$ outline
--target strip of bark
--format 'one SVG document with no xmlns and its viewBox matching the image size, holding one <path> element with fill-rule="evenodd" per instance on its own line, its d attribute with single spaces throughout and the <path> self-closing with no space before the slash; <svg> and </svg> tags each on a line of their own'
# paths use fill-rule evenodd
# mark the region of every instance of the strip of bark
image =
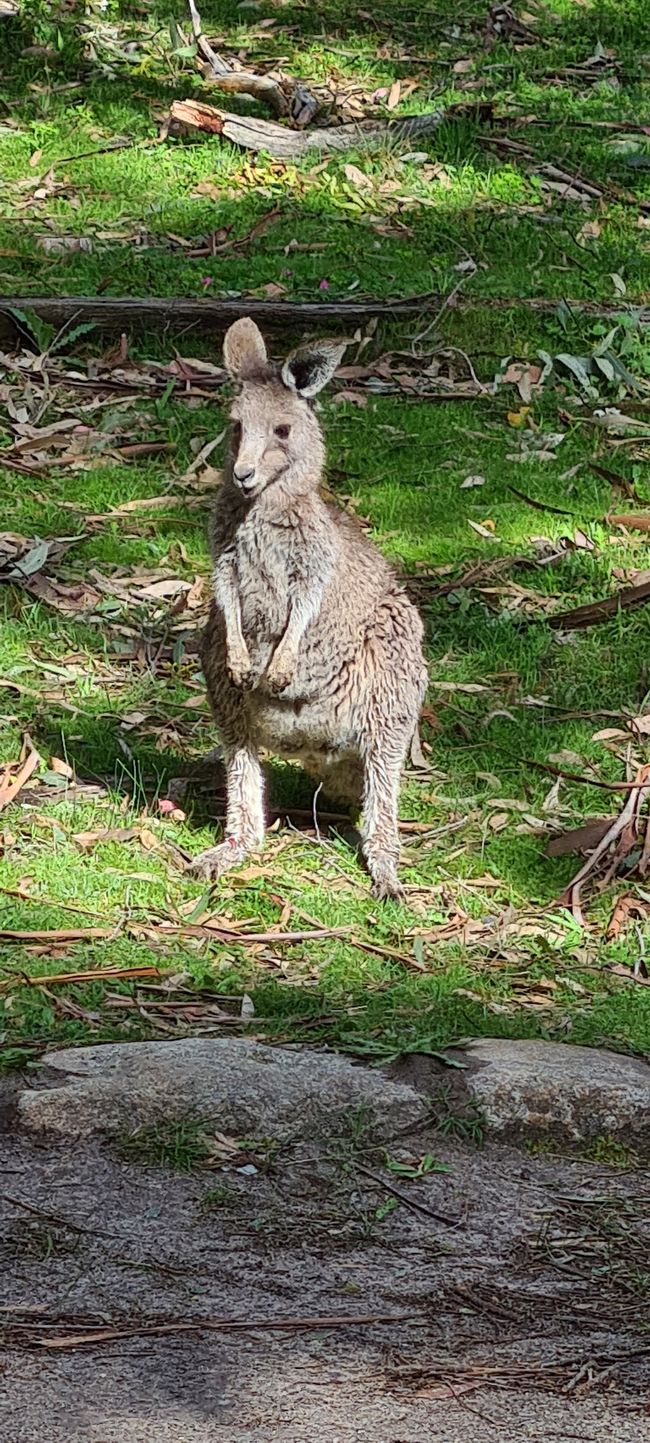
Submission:
<svg viewBox="0 0 650 1443">
<path fill-rule="evenodd" d="M 616 616 L 621 611 L 633 609 L 650 601 L 650 582 L 645 582 L 638 585 L 625 588 L 612 596 L 599 601 L 591 602 L 564 612 L 554 614 L 546 619 L 551 627 L 555 629 L 571 630 L 580 629 L 605 622 Z"/>
</svg>

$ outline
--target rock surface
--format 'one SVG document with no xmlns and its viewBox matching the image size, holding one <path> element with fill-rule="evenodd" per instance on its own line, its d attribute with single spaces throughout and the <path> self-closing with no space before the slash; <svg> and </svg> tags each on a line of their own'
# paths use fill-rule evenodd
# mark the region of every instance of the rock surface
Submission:
<svg viewBox="0 0 650 1443">
<path fill-rule="evenodd" d="M 490 1132 L 509 1138 L 552 1136 L 570 1142 L 587 1141 L 600 1137 L 615 1137 L 650 1147 L 650 1067 L 642 1061 L 605 1050 L 534 1040 L 485 1039 L 472 1042 L 467 1053 L 469 1064 L 467 1079 L 469 1093 L 484 1114 Z"/>
<path fill-rule="evenodd" d="M 446 1108 L 461 1113 L 469 1107 L 479 1110 L 489 1135 L 510 1142 L 549 1138 L 561 1145 L 583 1144 L 599 1138 L 616 1138 L 646 1153 L 650 1152 L 650 1068 L 645 1062 L 610 1051 L 537 1040 L 477 1039 L 462 1050 L 447 1049 L 461 1067 L 453 1071 L 426 1055 L 410 1054 L 388 1068 L 388 1074 L 432 1099 L 434 1110 L 444 1092 Z"/>
<path fill-rule="evenodd" d="M 169 1042 L 146 1042 L 70 1049 L 46 1054 L 34 1087 L 19 1094 L 17 1105 L 22 1124 L 68 1137 L 113 1133 L 164 1120 L 186 1118 L 190 1114 L 210 1119 L 219 1131 L 279 1138 L 325 1135 L 350 1129 L 351 1114 L 361 1109 L 373 1135 L 387 1138 L 397 1131 L 421 1125 L 427 1114 L 427 1102 L 408 1086 L 392 1080 L 375 1070 L 358 1067 L 342 1056 L 272 1047 L 243 1039 L 189 1039 Z"/>
</svg>

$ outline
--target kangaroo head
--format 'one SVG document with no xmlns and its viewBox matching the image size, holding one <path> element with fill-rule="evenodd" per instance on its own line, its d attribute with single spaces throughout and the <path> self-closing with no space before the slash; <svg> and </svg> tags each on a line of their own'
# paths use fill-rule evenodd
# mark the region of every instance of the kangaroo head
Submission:
<svg viewBox="0 0 650 1443">
<path fill-rule="evenodd" d="M 233 483 L 248 497 L 254 498 L 273 483 L 282 480 L 293 489 L 299 490 L 318 485 L 324 461 L 324 446 L 320 427 L 311 403 L 312 399 L 332 377 L 348 342 L 326 340 L 303 346 L 292 352 L 281 367 L 269 362 L 263 337 L 252 319 L 242 317 L 229 328 L 224 340 L 224 360 L 226 368 L 238 387 L 231 411 L 231 454 Z"/>
</svg>

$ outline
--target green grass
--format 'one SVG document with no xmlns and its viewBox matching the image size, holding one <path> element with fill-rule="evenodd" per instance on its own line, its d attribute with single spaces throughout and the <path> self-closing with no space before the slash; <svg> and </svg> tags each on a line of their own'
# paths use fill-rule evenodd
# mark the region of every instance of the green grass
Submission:
<svg viewBox="0 0 650 1443">
<path fill-rule="evenodd" d="M 516 389 L 449 405 L 366 392 L 367 405 L 324 401 L 330 484 L 369 521 L 378 544 L 415 582 L 428 634 L 431 686 L 423 733 L 431 774 L 405 778 L 401 816 L 430 825 L 431 835 L 404 836 L 408 905 L 379 908 L 345 838 L 280 827 L 260 860 L 209 895 L 181 869 L 218 831 L 210 779 L 192 770 L 215 741 L 203 695 L 191 621 L 170 633 L 169 609 L 103 599 L 92 620 L 66 617 L 12 585 L 0 592 L 0 758 L 14 761 L 27 730 L 41 754 L 45 784 L 0 814 L 0 900 L 4 930 L 106 927 L 105 938 L 0 944 L 5 1066 L 25 1064 L 45 1045 L 221 1029 L 284 1040 L 327 1042 L 378 1060 L 405 1050 L 435 1050 L 470 1035 L 540 1036 L 650 1053 L 650 991 L 632 972 L 647 943 L 644 920 L 609 943 L 604 934 L 617 894 L 638 884 L 617 882 L 591 903 L 586 933 L 555 905 L 578 862 L 544 857 L 549 830 L 617 810 L 618 794 L 552 778 L 530 762 L 617 782 L 648 757 L 644 737 L 599 738 L 647 709 L 650 612 L 643 609 L 565 639 L 547 627 L 545 614 L 609 593 L 647 564 L 647 536 L 610 525 L 607 510 L 638 510 L 649 494 L 644 440 L 617 439 L 591 421 L 592 402 L 559 363 L 523 419 Z M 648 122 L 650 8 L 647 3 L 526 6 L 534 42 L 483 44 L 484 4 L 375 7 L 376 27 L 360 19 L 357 4 L 249 9 L 204 2 L 203 25 L 226 53 L 247 52 L 251 64 L 283 55 L 283 68 L 315 84 L 355 82 L 367 96 L 396 79 L 419 81 L 396 115 L 488 99 L 505 122 L 494 130 L 470 116 L 441 126 L 432 140 L 286 167 L 201 135 L 153 143 L 172 97 L 207 94 L 190 57 L 175 54 L 168 17 L 184 22 L 185 6 L 166 4 L 88 6 L 85 39 L 74 8 L 24 3 L 22 20 L 2 23 L 0 130 L 0 290 L 5 294 L 248 295 L 279 284 L 291 300 L 333 298 L 461 289 L 466 308 L 449 308 L 431 329 L 379 327 L 359 356 L 432 351 L 462 379 L 468 362 L 488 385 L 508 357 L 533 362 L 543 353 L 592 356 L 614 322 L 557 308 L 542 314 L 521 304 L 533 298 L 612 301 L 623 313 L 611 346 L 641 386 L 622 397 L 601 373 L 598 401 L 644 416 L 650 350 L 636 310 L 647 298 L 650 179 L 648 137 L 596 128 L 595 121 Z M 61 581 L 158 567 L 189 583 L 209 573 L 205 539 L 210 494 L 188 490 L 182 479 L 196 451 L 224 429 L 224 398 L 111 398 L 96 412 L 90 394 L 56 387 L 42 411 L 15 361 L 5 364 L 0 395 L 0 449 L 14 442 L 12 406 L 25 401 L 42 426 L 64 414 L 99 429 L 109 441 L 174 442 L 175 452 L 124 462 L 98 452 L 89 470 L 45 464 L 42 480 L 3 469 L 3 528 L 30 537 L 83 536 L 50 570 Z M 210 918 L 304 931 L 304 914 L 350 935 L 253 949 L 240 942 L 169 933 L 162 924 Z M 579 540 L 548 568 L 515 566 L 492 579 L 435 597 L 436 586 L 489 559 L 537 558 L 538 538 Z M 132 337 L 127 367 L 184 355 L 218 359 L 218 341 L 192 334 Z M 543 188 L 538 166 L 547 162 L 627 194 L 582 204 Z M 92 334 L 65 338 L 36 328 L 59 370 L 81 369 L 111 348 Z M 185 253 L 221 227 L 240 239 L 271 209 L 278 215 L 246 248 L 194 259 Z M 309 786 L 292 768 L 273 766 L 270 801 L 279 809 L 311 807 Z M 164 1012 L 147 979 L 101 977 L 102 971 L 155 965 L 177 1010 Z M 495 922 L 492 935 L 474 943 L 441 931 L 456 916 Z M 101 790 L 89 800 L 52 781 L 52 757 Z M 534 436 L 562 432 L 555 460 L 518 459 Z M 163 494 L 167 504 L 86 525 L 85 517 Z M 640 502 L 627 502 L 590 468 L 592 461 L 634 483 Z M 92 970 L 101 975 L 83 983 L 25 985 L 22 979 Z M 188 782 L 178 820 L 158 808 L 179 776 Z M 538 158 L 530 164 L 494 144 L 498 134 L 517 139 Z M 79 845 L 79 833 L 127 828 L 133 836 Z M 82 236 L 91 248 L 53 252 L 42 241 Z M 367 175 L 363 189 L 345 171 L 351 161 Z M 403 159 L 417 147 L 427 163 Z"/>
</svg>

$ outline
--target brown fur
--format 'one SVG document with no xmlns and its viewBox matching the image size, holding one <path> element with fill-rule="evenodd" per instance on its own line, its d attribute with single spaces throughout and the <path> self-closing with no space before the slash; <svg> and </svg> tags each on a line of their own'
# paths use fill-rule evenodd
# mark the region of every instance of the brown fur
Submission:
<svg viewBox="0 0 650 1443">
<path fill-rule="evenodd" d="M 421 620 L 385 559 L 352 519 L 319 496 L 324 458 L 322 433 L 310 401 L 335 371 L 344 346 L 329 341 L 292 353 L 281 370 L 268 363 L 263 339 L 252 320 L 240 320 L 229 329 L 224 348 L 226 365 L 239 387 L 232 411 L 231 449 L 212 524 L 214 598 L 202 646 L 202 660 L 211 703 L 224 748 L 228 783 L 226 841 L 198 857 L 192 867 L 200 874 L 213 879 L 262 845 L 265 827 L 260 749 L 298 761 L 324 784 L 326 792 L 363 806 L 362 849 L 378 896 L 399 896 L 397 811 L 400 774 L 415 729 L 426 686 Z"/>
</svg>

